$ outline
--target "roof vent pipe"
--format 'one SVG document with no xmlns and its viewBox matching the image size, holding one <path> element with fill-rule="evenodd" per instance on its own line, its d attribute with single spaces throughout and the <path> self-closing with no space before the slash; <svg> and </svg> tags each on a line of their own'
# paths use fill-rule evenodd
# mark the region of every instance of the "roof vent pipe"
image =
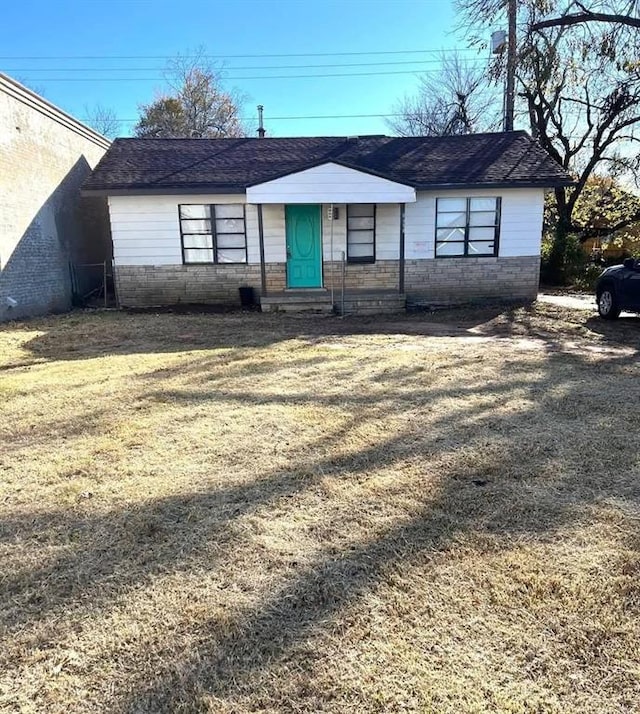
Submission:
<svg viewBox="0 0 640 714">
<path fill-rule="evenodd" d="M 258 121 L 259 125 L 257 131 L 259 138 L 264 138 L 266 133 L 263 124 L 263 109 L 264 109 L 263 105 L 257 105 L 258 115 Z"/>
</svg>

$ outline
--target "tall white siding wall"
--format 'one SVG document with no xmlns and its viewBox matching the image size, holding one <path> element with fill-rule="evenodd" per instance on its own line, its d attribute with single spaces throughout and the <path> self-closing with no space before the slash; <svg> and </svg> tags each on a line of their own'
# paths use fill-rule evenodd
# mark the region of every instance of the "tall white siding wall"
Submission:
<svg viewBox="0 0 640 714">
<path fill-rule="evenodd" d="M 540 252 L 544 201 L 544 189 L 510 189 L 508 190 L 455 190 L 432 192 L 418 192 L 416 203 L 406 205 L 405 224 L 405 255 L 407 259 L 435 259 L 435 225 L 436 197 L 487 197 L 500 196 L 502 200 L 499 257 L 539 256 Z"/>
</svg>

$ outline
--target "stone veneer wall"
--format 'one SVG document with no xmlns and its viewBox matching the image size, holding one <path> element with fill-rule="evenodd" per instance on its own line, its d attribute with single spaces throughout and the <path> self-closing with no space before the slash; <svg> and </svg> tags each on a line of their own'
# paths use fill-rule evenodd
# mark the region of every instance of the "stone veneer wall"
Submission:
<svg viewBox="0 0 640 714">
<path fill-rule="evenodd" d="M 486 298 L 522 299 L 535 300 L 538 291 L 540 258 L 536 256 L 520 257 L 452 258 L 432 260 L 407 260 L 405 264 L 405 293 L 410 298 L 414 297 L 436 301 L 462 301 Z"/>
<path fill-rule="evenodd" d="M 386 290 L 398 290 L 399 284 L 399 261 L 393 260 L 380 260 L 373 263 L 360 264 L 356 263 L 346 263 L 345 270 L 345 290 L 361 290 L 365 291 Z M 338 261 L 325 261 L 323 265 L 323 271 L 324 287 L 330 289 L 333 281 L 334 289 L 341 289 L 342 283 L 342 263 Z"/>
<path fill-rule="evenodd" d="M 251 286 L 259 295 L 261 287 L 261 276 L 260 265 L 232 264 L 212 265 L 133 266 L 114 266 L 118 303 L 125 307 L 168 305 L 182 303 L 216 303 L 234 305 L 240 304 L 238 287 Z M 285 284 L 285 264 L 280 264 L 266 264 L 267 290 L 273 292 L 282 292 Z"/>
<path fill-rule="evenodd" d="M 442 301 L 462 301 L 486 298 L 521 299 L 535 299 L 538 289 L 540 259 L 534 255 L 529 257 L 425 259 L 405 261 L 405 292 L 408 298 Z M 165 305 L 184 303 L 213 303 L 239 305 L 238 287 L 251 285 L 259 296 L 261 285 L 260 265 L 221 265 L 115 266 L 116 287 L 120 305 L 127 307 Z M 374 264 L 357 264 L 347 265 L 345 286 L 348 291 L 398 290 L 399 261 L 379 261 Z M 266 264 L 267 290 L 270 294 L 282 292 L 286 286 L 286 267 L 284 263 Z M 324 287 L 331 289 L 331 263 L 324 262 Z M 341 288 L 341 263 L 335 264 L 335 289 Z"/>
</svg>

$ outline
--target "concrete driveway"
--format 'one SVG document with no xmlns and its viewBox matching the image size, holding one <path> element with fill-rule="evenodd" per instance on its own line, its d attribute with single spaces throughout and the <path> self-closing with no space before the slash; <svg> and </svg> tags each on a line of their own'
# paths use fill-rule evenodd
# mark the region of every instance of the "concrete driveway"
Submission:
<svg viewBox="0 0 640 714">
<path fill-rule="evenodd" d="M 577 309 L 596 312 L 597 308 L 594 295 L 585 293 L 565 294 L 543 293 L 538 293 L 538 302 L 548 303 L 562 307 L 573 309 Z"/>
</svg>

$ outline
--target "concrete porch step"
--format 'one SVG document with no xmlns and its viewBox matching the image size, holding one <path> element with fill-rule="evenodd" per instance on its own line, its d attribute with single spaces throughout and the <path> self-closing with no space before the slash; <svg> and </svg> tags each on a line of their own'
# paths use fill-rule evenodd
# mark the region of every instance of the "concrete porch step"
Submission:
<svg viewBox="0 0 640 714">
<path fill-rule="evenodd" d="M 290 291 L 261 297 L 260 304 L 263 312 L 309 312 L 330 313 L 334 311 L 338 314 L 342 314 L 344 307 L 344 314 L 379 314 L 404 312 L 406 308 L 406 296 L 393 291 L 352 291 L 345 293 L 343 301 L 340 291 L 334 291 L 332 304 L 330 290 L 310 290 L 308 291 Z"/>
<path fill-rule="evenodd" d="M 271 294 L 260 298 L 261 311 L 266 312 L 312 312 L 331 313 L 333 308 L 329 291 L 323 290 L 312 290 L 308 291 L 289 291 L 277 294 Z"/>
</svg>

